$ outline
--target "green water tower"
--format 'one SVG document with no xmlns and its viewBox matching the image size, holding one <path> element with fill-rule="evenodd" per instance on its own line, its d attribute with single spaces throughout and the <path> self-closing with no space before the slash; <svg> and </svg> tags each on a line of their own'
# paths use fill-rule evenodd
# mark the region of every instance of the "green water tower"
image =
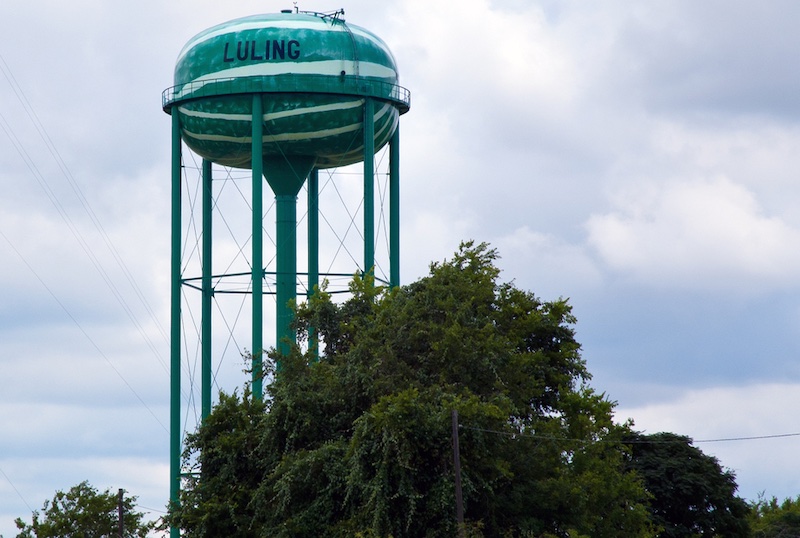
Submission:
<svg viewBox="0 0 800 538">
<path fill-rule="evenodd" d="M 375 266 L 374 155 L 381 148 L 389 144 L 389 231 L 390 285 L 399 285 L 399 117 L 410 109 L 410 93 L 398 84 L 398 73 L 393 54 L 379 37 L 344 20 L 343 11 L 327 14 L 294 11 L 244 17 L 209 28 L 191 39 L 177 57 L 174 85 L 163 92 L 162 107 L 172 117 L 171 390 L 171 499 L 177 499 L 180 484 L 181 418 L 181 292 L 187 282 L 198 282 L 202 297 L 202 417 L 211 409 L 210 333 L 210 303 L 215 291 L 212 282 L 221 282 L 227 275 L 211 273 L 211 164 L 252 170 L 252 212 L 251 265 L 253 390 L 257 398 L 262 394 L 263 306 L 265 272 L 263 240 L 263 184 L 265 180 L 276 198 L 276 252 L 275 291 L 277 308 L 275 338 L 280 351 L 295 337 L 290 329 L 293 314 L 287 305 L 297 296 L 297 196 L 305 184 L 309 193 L 309 223 L 315 223 L 318 169 L 339 167 L 364 161 L 364 258 L 362 272 L 371 272 Z M 210 186 L 203 189 L 202 276 L 183 275 L 181 255 L 182 249 L 181 182 L 184 145 L 202 158 L 203 181 Z M 309 230 L 308 286 L 311 290 L 319 279 L 318 246 L 312 224 Z"/>
</svg>

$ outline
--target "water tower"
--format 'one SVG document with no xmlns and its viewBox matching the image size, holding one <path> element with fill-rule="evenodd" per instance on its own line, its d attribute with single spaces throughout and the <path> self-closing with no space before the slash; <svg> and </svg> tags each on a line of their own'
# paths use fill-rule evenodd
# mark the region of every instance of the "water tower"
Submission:
<svg viewBox="0 0 800 538">
<path fill-rule="evenodd" d="M 369 31 L 345 22 L 342 12 L 326 14 L 288 10 L 277 14 L 258 15 L 233 20 L 207 29 L 190 40 L 178 55 L 173 86 L 163 93 L 163 108 L 172 119 L 171 389 L 171 499 L 176 499 L 180 487 L 181 415 L 181 293 L 187 285 L 201 293 L 202 417 L 211 410 L 211 299 L 227 279 L 238 275 L 212 272 L 212 164 L 252 171 L 252 229 L 248 294 L 252 297 L 252 321 L 253 391 L 259 398 L 262 392 L 263 312 L 265 271 L 263 236 L 263 185 L 265 180 L 275 197 L 275 291 L 277 307 L 275 337 L 279 350 L 294 338 L 289 328 L 292 314 L 287 304 L 297 296 L 297 196 L 307 184 L 309 217 L 307 285 L 311 290 L 320 278 L 315 204 L 319 170 L 363 162 L 364 193 L 363 210 L 363 266 L 352 271 L 370 272 L 375 265 L 374 156 L 379 149 L 389 144 L 390 285 L 399 285 L 399 116 L 410 110 L 410 92 L 398 85 L 398 73 L 394 58 L 385 43 Z M 202 275 L 184 274 L 182 259 L 182 178 L 184 145 L 202 159 L 203 190 L 202 247 Z"/>
</svg>

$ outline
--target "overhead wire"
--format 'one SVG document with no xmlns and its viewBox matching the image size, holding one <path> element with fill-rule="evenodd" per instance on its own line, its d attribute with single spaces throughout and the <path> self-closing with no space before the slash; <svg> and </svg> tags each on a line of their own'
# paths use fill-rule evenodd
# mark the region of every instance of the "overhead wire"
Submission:
<svg viewBox="0 0 800 538">
<path fill-rule="evenodd" d="M 0 54 L 0 69 L 26 114 L 82 207 L 144 308 L 165 341 L 168 341 L 167 334 L 128 267 L 103 226 L 100 220 L 71 171 L 62 157 L 50 136 L 4 58 Z M 99 274 L 164 370 L 168 371 L 166 364 L 159 350 L 152 341 L 134 312 L 89 243 L 74 223 L 58 197 L 17 136 L 6 119 L 2 117 L 3 129 L 39 185 Z"/>
<path fill-rule="evenodd" d="M 55 145 L 46 128 L 14 76 L 11 70 L 2 55 L 0 55 L 1 70 L 27 115 L 59 168 L 73 191 L 84 210 L 100 233 L 103 240 L 142 304 L 153 319 L 165 340 L 168 338 L 166 332 L 130 270 L 112 241 L 76 179 Z"/>
<path fill-rule="evenodd" d="M 1 229 L 0 234 L 7 243 L 28 269 L 40 283 L 64 312 L 77 327 L 84 336 L 133 394 L 161 426 L 165 431 L 169 431 L 150 407 L 117 368 L 73 314 L 52 290 L 28 261 L 5 234 Z"/>
<path fill-rule="evenodd" d="M 139 504 L 135 504 L 134 507 L 154 513 L 163 514 L 165 515 L 169 513 L 168 512 L 162 509 L 157 509 L 145 506 Z"/>
<path fill-rule="evenodd" d="M 28 509 L 30 512 L 34 512 L 30 505 L 25 498 L 21 493 L 14 483 L 0 466 L 0 472 L 4 477 L 9 484 Z"/>
<path fill-rule="evenodd" d="M 459 423 L 459 428 L 478 431 L 515 438 L 521 437 L 553 441 L 583 443 L 587 444 L 596 443 L 625 444 L 669 444 L 683 441 L 676 440 L 638 439 L 585 439 L 562 437 L 523 432 L 507 432 L 496 430 L 471 426 Z M 744 436 L 721 438 L 699 439 L 688 438 L 691 443 L 711 443 L 760 440 L 785 438 L 796 437 L 800 437 L 800 432 L 790 433 L 775 434 L 752 436 Z"/>
<path fill-rule="evenodd" d="M 87 339 L 136 397 L 146 408 L 162 427 L 164 426 L 155 414 L 140 396 L 97 344 L 71 312 L 45 282 L 27 259 L 16 247 L 9 237 L 0 229 L 0 234 L 10 246 L 17 256 L 21 259 L 28 269 L 36 278 Z M 16 148 L 18 140 L 14 134 L 7 129 L 8 125 L 4 117 L 0 113 L 0 125 L 12 141 Z M 28 155 L 24 148 L 18 147 L 22 152 L 21 154 L 32 171 L 37 170 L 35 164 L 30 160 Z M 63 211 L 63 207 L 57 204 L 57 210 Z M 72 225 L 71 221 L 67 218 L 67 222 Z M 52 192 L 47 190 L 45 192 Z"/>
<path fill-rule="evenodd" d="M 745 441 L 771 439 L 794 437 L 800 437 L 800 432 L 795 433 L 773 434 L 769 435 L 749 436 L 710 439 L 703 439 L 693 440 L 694 443 L 713 443 L 722 442 Z"/>
</svg>

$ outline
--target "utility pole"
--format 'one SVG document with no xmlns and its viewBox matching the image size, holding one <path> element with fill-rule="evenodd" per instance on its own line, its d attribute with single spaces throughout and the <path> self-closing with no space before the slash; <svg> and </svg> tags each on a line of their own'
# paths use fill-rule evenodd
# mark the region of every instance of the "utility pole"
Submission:
<svg viewBox="0 0 800 538">
<path fill-rule="evenodd" d="M 464 515 L 461 480 L 461 474 L 460 455 L 458 429 L 458 412 L 454 408 L 451 413 L 452 419 L 452 438 L 455 482 L 456 514 L 459 538 L 465 538 Z"/>
<path fill-rule="evenodd" d="M 123 493 L 124 491 L 121 487 L 118 491 L 118 520 L 119 538 L 124 538 L 124 526 L 123 522 L 124 516 Z"/>
</svg>

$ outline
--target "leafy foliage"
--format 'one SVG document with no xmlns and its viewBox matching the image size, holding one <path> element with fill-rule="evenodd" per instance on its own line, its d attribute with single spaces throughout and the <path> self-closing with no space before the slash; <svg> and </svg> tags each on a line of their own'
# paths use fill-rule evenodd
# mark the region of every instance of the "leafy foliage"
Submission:
<svg viewBox="0 0 800 538">
<path fill-rule="evenodd" d="M 794 499 L 786 498 L 781 504 L 774 496 L 768 501 L 762 496 L 751 505 L 750 521 L 753 538 L 786 538 L 800 536 L 800 497 Z"/>
<path fill-rule="evenodd" d="M 746 502 L 735 495 L 737 487 L 734 474 L 728 470 L 723 470 L 715 457 L 707 455 L 691 444 L 690 438 L 671 433 L 659 433 L 651 435 L 634 434 L 629 439 L 632 448 L 631 465 L 644 479 L 645 487 L 652 496 L 651 509 L 653 522 L 664 530 L 658 536 L 665 538 L 697 536 L 723 536 L 733 538 L 750 536 L 748 518 L 750 509 Z"/>
<path fill-rule="evenodd" d="M 466 242 L 450 261 L 432 264 L 429 276 L 402 288 L 377 288 L 369 278 L 355 278 L 351 285 L 352 298 L 337 306 L 323 290 L 295 311 L 299 341 L 321 341 L 320 349 L 303 352 L 297 346 L 286 356 L 270 355 L 280 364 L 261 405 L 246 390 L 242 397 L 224 395 L 206 422 L 187 441 L 185 461 L 197 463 L 200 476 L 186 483 L 179 506 L 173 506 L 167 520 L 191 537 L 223 536 L 339 536 L 450 537 L 456 535 L 450 411 L 458 411 L 466 530 L 470 536 L 592 537 L 653 536 L 646 506 L 647 495 L 635 473 L 625 469 L 627 453 L 621 442 L 630 429 L 612 422 L 613 403 L 588 387 L 589 375 L 575 339 L 572 310 L 565 300 L 546 302 L 499 279 L 494 249 Z"/>
<path fill-rule="evenodd" d="M 57 491 L 52 501 L 45 500 L 41 513 L 33 512 L 31 525 L 26 523 L 18 517 L 15 522 L 20 532 L 16 538 L 98 538 L 118 536 L 118 495 L 108 490 L 100 492 L 85 481 L 65 492 Z M 135 511 L 136 496 L 123 496 L 123 524 L 124 536 L 128 538 L 145 538 L 155 523 L 143 521 L 143 514 Z"/>
<path fill-rule="evenodd" d="M 251 536 L 251 526 L 256 510 L 251 504 L 253 494 L 264 474 L 267 462 L 261 460 L 261 453 L 258 449 L 260 426 L 264 421 L 266 408 L 262 401 L 252 398 L 248 387 L 242 397 L 221 393 L 219 402 L 198 431 L 187 440 L 187 455 L 195 451 L 200 452 L 196 465 L 202 465 L 202 475 L 190 475 L 184 479 L 183 490 L 191 493 L 192 509 L 177 511 L 172 525 L 194 529 L 197 536 L 227 536 L 232 538 Z"/>
</svg>

